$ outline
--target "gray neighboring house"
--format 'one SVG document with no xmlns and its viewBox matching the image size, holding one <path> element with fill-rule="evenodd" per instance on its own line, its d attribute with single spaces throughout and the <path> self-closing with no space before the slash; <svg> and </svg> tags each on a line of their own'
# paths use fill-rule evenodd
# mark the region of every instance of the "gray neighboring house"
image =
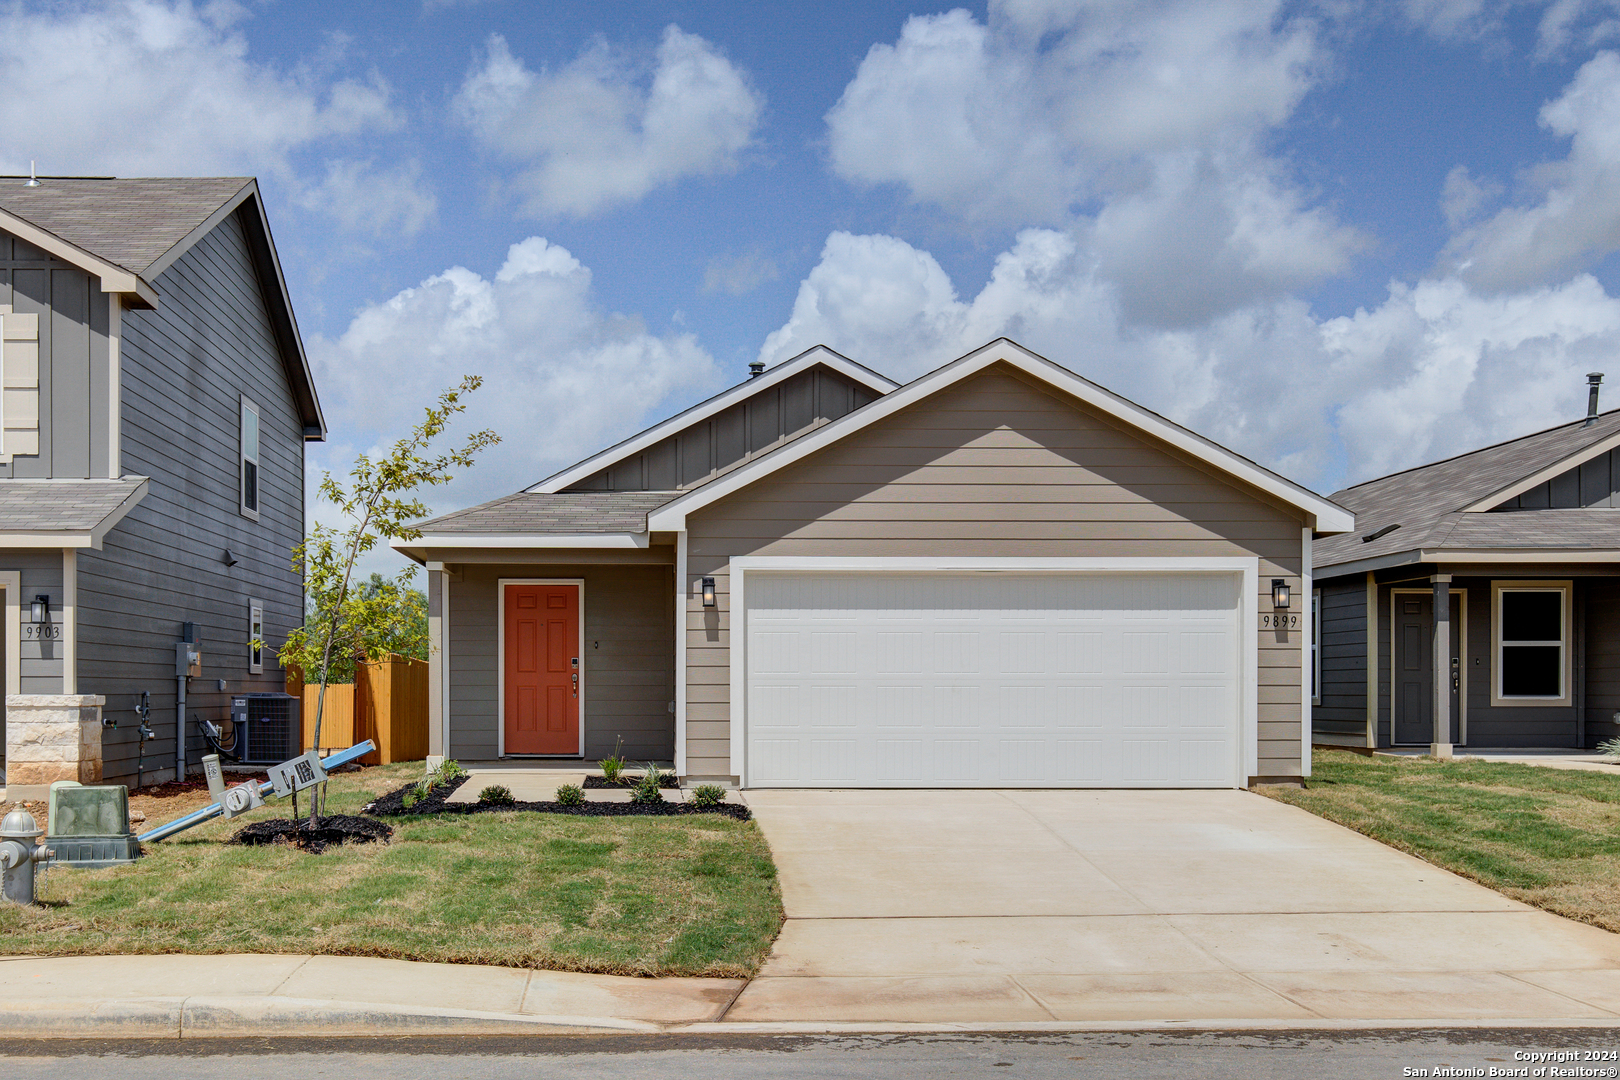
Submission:
<svg viewBox="0 0 1620 1080">
<path fill-rule="evenodd" d="M 1317 744 L 1362 747 L 1434 746 L 1443 754 L 1452 746 L 1578 748 L 1620 734 L 1620 445 L 1620 410 L 1597 415 L 1594 389 L 1592 413 L 1584 419 L 1348 488 L 1331 497 L 1356 513 L 1356 532 L 1321 540 L 1315 548 L 1317 657 L 1313 682 L 1313 738 Z M 1450 720 L 1435 732 L 1437 714 Z"/>
<path fill-rule="evenodd" d="M 4 385 L 0 413 L 0 584 L 4 592 L 8 794 L 25 798 L 53 779 L 78 775 L 132 783 L 137 770 L 136 704 L 148 692 L 156 739 L 145 742 L 145 779 L 172 779 L 178 766 L 176 648 L 188 623 L 195 626 L 203 674 L 190 680 L 184 727 L 185 759 L 193 768 L 205 750 L 193 718 L 225 719 L 231 694 L 283 687 L 272 649 L 251 650 L 250 641 L 278 642 L 302 620 L 303 588 L 289 555 L 304 533 L 304 443 L 325 438 L 325 427 L 256 182 L 249 178 L 126 179 L 42 177 L 36 187 L 19 178 L 0 178 L 0 320 Z M 76 713 L 80 745 L 51 750 L 53 726 Z"/>
<path fill-rule="evenodd" d="M 673 761 L 678 774 L 765 787 L 1235 787 L 1259 780 L 1296 780 L 1309 771 L 1306 632 L 1312 538 L 1354 528 L 1345 509 L 1002 338 L 903 386 L 819 346 L 512 496 L 423 523 L 421 538 L 393 545 L 429 569 L 430 752 L 470 760 L 629 757 Z"/>
</svg>

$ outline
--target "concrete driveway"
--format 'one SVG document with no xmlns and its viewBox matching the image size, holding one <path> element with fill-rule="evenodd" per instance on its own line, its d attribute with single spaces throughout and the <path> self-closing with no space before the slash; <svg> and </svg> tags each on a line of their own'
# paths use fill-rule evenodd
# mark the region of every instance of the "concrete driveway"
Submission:
<svg viewBox="0 0 1620 1080">
<path fill-rule="evenodd" d="M 744 793 L 768 839 L 780 871 L 788 921 L 759 977 L 747 986 L 726 1016 L 728 1023 L 802 1021 L 993 1023 L 1167 1020 L 1325 1021 L 1596 1021 L 1620 1019 L 1620 936 L 1541 912 L 1295 808 L 1242 791 L 756 791 Z"/>
</svg>

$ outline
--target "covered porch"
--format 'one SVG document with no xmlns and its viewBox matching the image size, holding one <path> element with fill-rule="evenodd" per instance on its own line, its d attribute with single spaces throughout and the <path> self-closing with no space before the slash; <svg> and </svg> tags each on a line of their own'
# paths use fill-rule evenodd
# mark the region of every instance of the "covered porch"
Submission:
<svg viewBox="0 0 1620 1080">
<path fill-rule="evenodd" d="M 1456 752 L 1588 750 L 1620 732 L 1620 567 L 1602 563 L 1484 563 L 1460 561 L 1398 567 L 1322 582 L 1316 596 L 1315 740 L 1316 744 L 1416 750 L 1446 756 Z"/>
</svg>

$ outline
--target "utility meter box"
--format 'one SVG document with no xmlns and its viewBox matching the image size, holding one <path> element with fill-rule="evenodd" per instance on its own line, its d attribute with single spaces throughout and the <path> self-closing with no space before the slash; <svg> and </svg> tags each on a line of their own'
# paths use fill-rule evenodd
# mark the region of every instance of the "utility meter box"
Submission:
<svg viewBox="0 0 1620 1080">
<path fill-rule="evenodd" d="M 191 642 L 177 642 L 176 647 L 176 677 L 200 677 L 202 668 L 202 659 L 199 645 Z"/>
<path fill-rule="evenodd" d="M 133 863 L 140 853 L 139 843 L 129 829 L 127 788 L 122 785 L 84 785 L 60 782 L 52 785 L 49 794 L 47 844 L 55 853 L 53 863 L 86 868 L 100 868 Z"/>
</svg>

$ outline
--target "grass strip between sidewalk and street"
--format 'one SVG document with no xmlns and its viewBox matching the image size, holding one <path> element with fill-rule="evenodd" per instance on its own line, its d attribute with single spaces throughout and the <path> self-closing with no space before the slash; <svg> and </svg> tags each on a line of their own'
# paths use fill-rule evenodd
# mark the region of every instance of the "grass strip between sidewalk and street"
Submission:
<svg viewBox="0 0 1620 1080">
<path fill-rule="evenodd" d="M 0 954 L 299 953 L 354 955 L 629 975 L 751 976 L 767 953 L 784 917 L 769 847 L 755 824 L 718 816 L 592 818 L 524 812 L 386 819 L 395 830 L 391 843 L 336 846 L 317 856 L 283 845 L 247 847 L 222 843 L 245 824 L 289 813 L 284 800 L 230 821 L 216 820 L 152 845 L 134 866 L 106 870 L 50 868 L 36 908 L 0 905 Z M 355 814 L 374 797 L 422 775 L 417 761 L 338 775 L 332 780 L 328 812 Z"/>
<path fill-rule="evenodd" d="M 1620 933 L 1620 767 L 1612 774 L 1500 762 L 1362 755 L 1347 751 L 1317 750 L 1313 756 L 1313 773 L 1303 790 L 1270 786 L 1260 789 L 1265 795 L 1302 808 L 1528 904 Z"/>
</svg>

